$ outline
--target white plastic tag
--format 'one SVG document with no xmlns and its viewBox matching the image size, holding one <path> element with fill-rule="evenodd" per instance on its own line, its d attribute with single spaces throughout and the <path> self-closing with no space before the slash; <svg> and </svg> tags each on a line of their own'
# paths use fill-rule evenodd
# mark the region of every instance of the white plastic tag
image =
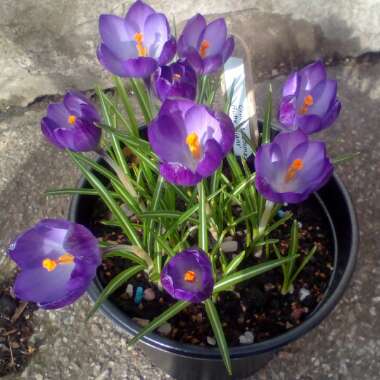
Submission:
<svg viewBox="0 0 380 380">
<path fill-rule="evenodd" d="M 247 158 L 252 154 L 252 150 L 243 137 L 242 132 L 249 138 L 251 138 L 251 134 L 249 122 L 250 114 L 248 107 L 249 107 L 246 87 L 244 62 L 243 59 L 235 57 L 230 57 L 224 65 L 224 72 L 225 90 L 227 94 L 230 94 L 232 87 L 234 88 L 229 115 L 234 124 L 235 128 L 245 121 L 243 125 L 240 126 L 238 131 L 235 131 L 234 154 L 241 157 Z"/>
</svg>

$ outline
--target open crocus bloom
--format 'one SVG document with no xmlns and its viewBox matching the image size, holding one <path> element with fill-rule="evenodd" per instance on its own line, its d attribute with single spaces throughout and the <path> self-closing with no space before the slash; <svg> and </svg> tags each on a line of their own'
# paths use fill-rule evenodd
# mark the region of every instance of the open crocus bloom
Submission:
<svg viewBox="0 0 380 380">
<path fill-rule="evenodd" d="M 163 104 L 158 115 L 148 127 L 148 138 L 153 150 L 159 157 L 161 161 L 160 170 L 161 175 L 168 181 L 175 184 L 186 186 L 196 185 L 202 178 L 210 176 L 220 165 L 223 159 L 232 147 L 234 140 L 234 128 L 232 122 L 228 116 L 220 112 L 215 112 L 204 106 L 185 99 L 166 100 Z"/>
<path fill-rule="evenodd" d="M 284 85 L 282 93 L 282 98 L 279 106 L 278 115 L 278 119 L 285 129 L 292 130 L 299 129 L 308 134 L 317 132 L 330 126 L 337 118 L 340 112 L 341 106 L 340 101 L 336 98 L 337 92 L 337 81 L 327 79 L 327 75 L 326 70 L 322 62 L 318 61 L 290 75 Z"/>
<path fill-rule="evenodd" d="M 14 290 L 16 297 L 22 300 L 35 302 L 43 309 L 55 309 L 71 304 L 85 292 L 96 273 L 97 268 L 101 261 L 97 240 L 88 229 L 81 225 L 64 220 L 56 219 L 45 219 L 20 235 L 10 247 L 8 253 L 21 270 L 14 285 Z"/>
<path fill-rule="evenodd" d="M 313 192 L 317 190 L 326 183 L 333 171 L 333 167 L 330 161 L 326 155 L 326 148 L 324 143 L 317 141 L 309 141 L 308 136 L 298 130 L 293 132 L 284 132 L 276 136 L 272 143 L 263 145 L 257 150 L 255 158 L 256 180 L 256 187 L 263 197 L 271 201 L 281 203 L 298 203 L 304 200 Z"/>
<path fill-rule="evenodd" d="M 49 142 L 61 149 L 68 149 L 78 152 L 90 151 L 96 149 L 99 143 L 101 136 L 101 130 L 94 124 L 100 122 L 100 117 L 95 107 L 83 94 L 74 91 L 70 91 L 65 95 L 63 103 L 53 103 L 48 106 L 47 115 L 41 121 L 41 128 L 44 135 Z"/>
<path fill-rule="evenodd" d="M 152 82 L 155 95 L 162 101 L 168 98 L 180 97 L 194 100 L 196 96 L 197 82 L 197 78 L 195 72 L 191 66 L 185 61 L 181 61 L 181 60 L 167 66 L 160 66 L 154 73 Z"/>
<path fill-rule="evenodd" d="M 178 53 L 181 58 L 186 58 L 198 74 L 209 74 L 217 71 L 226 61 L 231 55 L 234 48 L 234 40 L 232 36 L 227 36 L 227 29 L 225 21 L 223 18 L 216 19 L 207 25 L 205 18 L 201 15 L 197 14 L 188 21 L 178 41 Z"/>
<path fill-rule="evenodd" d="M 206 253 L 198 248 L 192 248 L 183 251 L 172 257 L 164 267 L 161 274 L 161 282 L 164 289 L 175 299 L 187 301 L 194 303 L 202 302 L 211 296 L 213 290 L 214 282 L 212 271 L 211 263 Z"/>
<path fill-rule="evenodd" d="M 113 74 L 123 77 L 137 77 L 144 78 L 148 76 L 156 69 L 158 65 L 164 65 L 172 60 L 176 50 L 176 43 L 174 37 L 171 36 L 168 22 L 164 14 L 157 13 L 149 6 L 141 1 L 136 1 L 129 9 L 125 18 L 112 15 L 101 15 L 99 21 L 99 29 L 101 37 L 101 42 L 97 52 L 98 58 L 102 65 Z"/>
</svg>

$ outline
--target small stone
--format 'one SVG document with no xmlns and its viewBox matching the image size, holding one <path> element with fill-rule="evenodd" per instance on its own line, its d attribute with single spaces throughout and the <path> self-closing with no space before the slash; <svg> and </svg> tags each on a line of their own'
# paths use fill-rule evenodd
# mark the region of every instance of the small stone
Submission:
<svg viewBox="0 0 380 380">
<path fill-rule="evenodd" d="M 131 299 L 133 296 L 133 294 L 134 288 L 132 284 L 128 284 L 126 290 L 126 292 Z"/>
<path fill-rule="evenodd" d="M 159 327 L 157 331 L 162 334 L 165 335 L 169 335 L 172 329 L 172 327 L 170 323 L 165 323 Z"/>
<path fill-rule="evenodd" d="M 304 309 L 302 308 L 295 308 L 292 312 L 291 314 L 291 318 L 295 321 L 301 320 L 300 319 L 304 313 Z"/>
<path fill-rule="evenodd" d="M 148 325 L 150 321 L 149 320 L 135 317 L 133 319 L 136 323 L 142 327 L 144 327 Z"/>
<path fill-rule="evenodd" d="M 236 241 L 227 241 L 225 240 L 221 245 L 221 250 L 225 253 L 229 253 L 236 252 L 238 249 L 238 242 Z"/>
<path fill-rule="evenodd" d="M 239 340 L 240 344 L 252 344 L 254 341 L 254 334 L 250 331 L 246 331 L 245 333 L 239 336 Z"/>
<path fill-rule="evenodd" d="M 129 209 L 127 205 L 123 205 L 122 208 L 125 213 L 126 213 L 127 217 L 132 217 L 134 214 L 134 212 Z"/>
<path fill-rule="evenodd" d="M 299 292 L 299 299 L 301 302 L 305 300 L 310 294 L 310 291 L 309 290 L 305 288 L 301 288 Z"/>
<path fill-rule="evenodd" d="M 35 376 L 35 380 L 43 380 L 43 376 L 40 374 L 36 374 Z"/>
<path fill-rule="evenodd" d="M 280 218 L 283 218 L 285 216 L 285 212 L 282 210 L 280 208 L 277 212 L 277 216 Z"/>
<path fill-rule="evenodd" d="M 148 288 L 144 290 L 144 299 L 147 301 L 152 301 L 154 300 L 156 296 L 154 290 L 152 288 Z"/>
<path fill-rule="evenodd" d="M 271 283 L 267 283 L 265 284 L 264 285 L 264 290 L 267 292 L 274 289 L 275 287 L 276 286 Z"/>
<path fill-rule="evenodd" d="M 207 337 L 206 339 L 208 344 L 212 346 L 215 346 L 216 345 L 216 341 L 213 337 L 207 336 Z"/>
</svg>

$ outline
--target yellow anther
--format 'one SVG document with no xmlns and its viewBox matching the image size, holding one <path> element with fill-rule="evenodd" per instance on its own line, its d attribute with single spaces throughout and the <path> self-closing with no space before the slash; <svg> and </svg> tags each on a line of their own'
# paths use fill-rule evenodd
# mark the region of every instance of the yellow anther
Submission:
<svg viewBox="0 0 380 380">
<path fill-rule="evenodd" d="M 64 253 L 66 254 L 60 256 L 58 259 L 58 263 L 61 264 L 72 264 L 74 261 L 74 256 L 68 253 Z"/>
<path fill-rule="evenodd" d="M 72 125 L 74 124 L 76 120 L 76 116 L 72 115 L 69 115 L 68 119 L 68 123 Z"/>
<path fill-rule="evenodd" d="M 143 42 L 144 38 L 143 34 L 138 32 L 139 33 L 135 33 L 134 38 L 134 39 L 136 42 L 136 46 L 138 53 L 139 56 L 142 57 L 146 57 L 148 52 L 146 47 L 144 47 Z"/>
<path fill-rule="evenodd" d="M 66 264 L 70 264 L 74 263 L 74 261 L 75 257 L 69 253 L 65 253 L 58 258 L 58 260 L 47 258 L 42 261 L 42 267 L 44 268 L 49 272 L 51 272 L 55 270 L 59 264 L 65 265 Z"/>
<path fill-rule="evenodd" d="M 209 42 L 207 40 L 203 40 L 201 43 L 199 50 L 199 53 L 202 58 L 204 58 L 206 56 L 207 50 L 210 46 Z"/>
<path fill-rule="evenodd" d="M 295 159 L 292 163 L 288 168 L 285 178 L 285 182 L 289 182 L 292 181 L 295 177 L 298 171 L 302 170 L 304 166 L 303 161 L 300 159 Z"/>
<path fill-rule="evenodd" d="M 186 136 L 186 143 L 191 153 L 194 158 L 199 159 L 201 155 L 201 148 L 198 136 L 195 132 L 193 132 Z"/>
<path fill-rule="evenodd" d="M 185 272 L 184 276 L 184 280 L 187 282 L 191 282 L 191 283 L 195 281 L 196 279 L 196 273 L 193 271 L 188 271 L 186 272 Z"/>
<path fill-rule="evenodd" d="M 57 262 L 54 260 L 47 258 L 48 259 L 44 259 L 42 263 L 43 268 L 44 268 L 49 272 L 53 271 L 55 270 L 57 266 Z"/>
</svg>

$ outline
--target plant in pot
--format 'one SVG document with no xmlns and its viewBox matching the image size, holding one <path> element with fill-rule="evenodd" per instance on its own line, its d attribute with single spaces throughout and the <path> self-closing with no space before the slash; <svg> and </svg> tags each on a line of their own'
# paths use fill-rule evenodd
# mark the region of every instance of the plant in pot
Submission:
<svg viewBox="0 0 380 380">
<path fill-rule="evenodd" d="M 223 378 L 233 373 L 234 377 L 247 376 L 268 361 L 277 349 L 307 332 L 324 318 L 339 300 L 353 271 L 357 247 L 356 220 L 347 192 L 333 172 L 333 164 L 351 156 L 329 159 L 324 142 L 312 139 L 312 134 L 331 126 L 338 116 L 341 106 L 336 97 L 337 82 L 328 78 L 323 63 L 318 61 L 290 75 L 284 85 L 278 113 L 279 131 L 272 135 L 272 107 L 270 95 L 258 142 L 243 134 L 253 154 L 248 159 L 231 153 L 236 133 L 245 133 L 228 117 L 235 88 L 226 94 L 223 112 L 214 106 L 219 87 L 218 74 L 234 50 L 234 38 L 229 35 L 223 18 L 209 23 L 199 14 L 189 20 L 178 40 L 171 35 L 166 17 L 139 0 L 129 8 L 126 18 L 103 14 L 99 20 L 101 41 L 97 53 L 100 63 L 114 75 L 116 98 L 98 88 L 96 92 L 101 111 L 83 94 L 73 91 L 67 92 L 62 103 L 50 104 L 40 126 L 48 141 L 66 152 L 83 174 L 79 187 L 49 191 L 49 195 L 71 195 L 70 220 L 46 219 L 19 235 L 10 246 L 9 255 L 21 268 L 13 288 L 16 296 L 46 309 L 60 308 L 74 302 L 87 291 L 95 302 L 89 318 L 100 308 L 112 320 L 134 336 L 129 345 L 141 339 L 153 360 L 174 376 L 182 378 Z M 123 78 L 127 77 L 145 122 L 141 124 Z M 94 152 L 96 159 L 83 153 Z"/>
</svg>

